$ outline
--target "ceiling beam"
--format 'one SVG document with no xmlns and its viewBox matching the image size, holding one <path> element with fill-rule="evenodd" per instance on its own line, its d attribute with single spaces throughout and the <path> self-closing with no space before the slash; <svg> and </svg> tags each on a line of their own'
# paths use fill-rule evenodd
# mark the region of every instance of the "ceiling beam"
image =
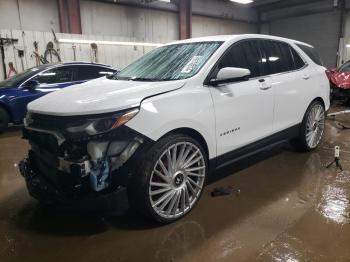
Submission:
<svg viewBox="0 0 350 262">
<path fill-rule="evenodd" d="M 326 1 L 329 2 L 329 0 L 302 0 L 304 1 L 298 0 L 282 0 L 274 2 L 259 5 L 255 6 L 259 11 L 264 12 L 279 9 L 292 7 L 296 7 L 309 4 L 311 3 L 322 2 Z"/>
</svg>

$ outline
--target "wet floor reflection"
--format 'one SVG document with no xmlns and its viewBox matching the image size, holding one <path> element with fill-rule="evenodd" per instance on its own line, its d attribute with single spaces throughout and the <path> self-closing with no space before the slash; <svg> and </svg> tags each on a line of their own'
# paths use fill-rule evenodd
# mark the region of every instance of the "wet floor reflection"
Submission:
<svg viewBox="0 0 350 262">
<path fill-rule="evenodd" d="M 337 174 L 334 180 L 334 182 L 329 185 L 325 185 L 322 190 L 320 202 L 317 207 L 317 211 L 321 214 L 327 219 L 338 224 L 342 225 L 350 223 L 350 206 L 349 202 L 350 190 L 350 179 L 349 173 L 342 172 Z"/>
</svg>

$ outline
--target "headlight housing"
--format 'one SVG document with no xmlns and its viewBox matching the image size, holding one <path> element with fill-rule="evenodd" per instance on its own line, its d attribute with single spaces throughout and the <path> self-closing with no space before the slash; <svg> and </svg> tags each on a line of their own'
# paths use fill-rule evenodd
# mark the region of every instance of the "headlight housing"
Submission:
<svg viewBox="0 0 350 262">
<path fill-rule="evenodd" d="M 65 129 L 70 133 L 76 133 L 85 132 L 89 135 L 96 135 L 109 132 L 110 131 L 119 127 L 131 120 L 139 111 L 139 109 L 133 109 L 131 110 L 125 111 L 121 113 L 117 113 L 111 116 L 91 119 L 88 119 L 84 124 L 77 126 L 71 126 Z"/>
</svg>

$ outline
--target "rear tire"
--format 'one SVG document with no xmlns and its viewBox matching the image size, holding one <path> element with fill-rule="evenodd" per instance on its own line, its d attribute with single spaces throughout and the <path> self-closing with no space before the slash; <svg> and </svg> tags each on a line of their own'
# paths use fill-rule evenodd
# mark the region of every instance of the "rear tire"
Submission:
<svg viewBox="0 0 350 262">
<path fill-rule="evenodd" d="M 1 133 L 8 127 L 9 119 L 10 119 L 8 114 L 6 110 L 5 109 L 0 107 L 0 133 Z"/>
<path fill-rule="evenodd" d="M 129 201 L 132 208 L 133 209 L 157 222 L 164 223 L 171 223 L 181 218 L 191 211 L 200 198 L 205 182 L 208 168 L 207 157 L 203 147 L 195 140 L 187 135 L 179 134 L 174 134 L 163 138 L 156 143 L 148 152 L 138 169 L 133 175 L 128 186 Z"/>
<path fill-rule="evenodd" d="M 291 141 L 294 146 L 299 150 L 304 152 L 311 151 L 317 148 L 321 141 L 324 133 L 325 123 L 325 111 L 324 106 L 321 102 L 316 100 L 316 101 L 312 102 L 308 108 L 304 116 L 300 129 L 299 134 L 297 138 Z"/>
</svg>

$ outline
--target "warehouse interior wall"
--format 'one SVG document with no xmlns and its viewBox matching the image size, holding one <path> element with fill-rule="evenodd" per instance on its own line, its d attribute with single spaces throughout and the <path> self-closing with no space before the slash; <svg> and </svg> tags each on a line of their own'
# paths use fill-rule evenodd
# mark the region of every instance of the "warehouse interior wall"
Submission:
<svg viewBox="0 0 350 262">
<path fill-rule="evenodd" d="M 51 31 L 51 28 L 57 32 L 59 31 L 59 21 L 57 7 L 57 0 L 0 0 L 0 29 L 14 29 L 21 30 L 46 31 Z"/>
<path fill-rule="evenodd" d="M 112 4 L 114 3 L 104 3 L 93 1 L 80 1 L 81 12 L 82 32 L 83 34 L 104 35 L 112 35 L 124 37 L 134 38 L 138 41 L 155 42 L 160 42 L 160 43 L 178 39 L 179 32 L 177 14 L 173 12 L 161 11 L 157 10 L 134 7 Z"/>
<path fill-rule="evenodd" d="M 96 54 L 92 49 L 91 45 L 88 43 L 76 43 L 60 42 L 54 44 L 54 47 L 60 55 L 62 62 L 80 61 L 101 63 L 109 65 L 117 69 L 121 69 L 156 47 L 127 45 L 128 46 L 98 44 Z M 5 45 L 4 48 L 5 57 L 4 61 L 8 70 L 8 63 L 12 61 L 18 72 L 21 72 L 28 68 L 30 68 L 38 65 L 34 53 L 35 49 L 33 44 L 35 40 L 38 44 L 38 54 L 43 55 L 45 51 L 47 43 L 52 42 L 54 43 L 54 35 L 50 32 L 11 30 L 0 29 L 0 36 L 2 37 L 19 39 L 17 43 L 10 45 Z M 100 40 L 120 42 L 137 42 L 135 38 L 130 38 L 104 35 L 102 39 L 100 35 L 67 34 L 63 33 L 56 33 L 56 36 L 59 41 L 63 39 L 74 40 L 88 40 L 93 42 Z M 3 79 L 3 74 L 2 65 L 0 62 L 0 79 Z M 24 50 L 24 57 L 19 57 L 18 50 Z"/>
<path fill-rule="evenodd" d="M 35 65 L 34 48 L 34 41 L 38 42 L 40 55 L 42 54 L 47 43 L 53 40 L 52 29 L 59 38 L 80 39 L 137 42 L 162 43 L 170 42 L 179 39 L 179 26 L 178 13 L 174 4 L 169 6 L 160 2 L 155 2 L 147 6 L 146 4 L 132 5 L 133 0 L 118 4 L 112 1 L 108 2 L 87 0 L 80 0 L 80 10 L 82 35 L 60 34 L 58 7 L 58 0 L 0 0 L 0 37 L 19 39 L 18 43 L 6 45 L 4 60 L 7 68 L 8 61 L 14 62 L 18 72 Z M 193 0 L 193 37 L 222 34 L 257 33 L 256 23 L 257 13 L 253 10 L 217 0 Z M 99 46 L 99 62 L 108 64 L 120 69 L 150 50 L 150 48 L 141 47 Z M 72 61 L 74 51 L 78 61 L 91 61 L 90 45 L 59 44 L 59 48 L 63 62 Z M 24 50 L 24 58 L 18 58 L 18 50 Z M 3 74 L 2 62 L 0 64 L 0 74 Z M 0 75 L 0 79 L 4 79 L 4 75 Z"/>
<path fill-rule="evenodd" d="M 244 5 L 236 4 L 230 1 L 214 0 L 192 0 L 192 9 L 193 15 L 197 15 L 202 16 L 217 18 L 221 20 L 226 19 L 237 21 L 253 23 L 257 24 L 258 18 L 258 14 L 257 10 Z"/>
<path fill-rule="evenodd" d="M 345 13 L 345 18 L 344 33 L 345 37 L 350 37 L 350 10 L 347 10 L 346 15 Z"/>
<path fill-rule="evenodd" d="M 163 43 L 168 41 L 177 40 L 179 35 L 178 18 L 178 13 L 118 5 L 109 3 L 103 3 L 92 1 L 81 1 L 81 13 L 83 34 L 108 35 L 115 35 L 127 37 L 134 37 L 140 41 L 155 42 L 161 42 Z M 240 16 L 232 11 L 225 11 L 221 6 L 221 10 L 215 3 L 207 1 L 194 1 L 192 24 L 193 37 L 212 35 L 225 34 L 256 33 L 258 28 L 254 22 L 244 22 L 239 19 L 255 20 L 255 15 L 246 9 Z M 212 8 L 209 6 L 216 7 L 216 14 L 222 14 L 223 19 L 213 17 L 209 17 L 212 11 L 204 11 Z M 209 16 L 199 15 L 195 14 L 206 14 Z M 237 20 L 232 19 L 236 16 Z"/>
<path fill-rule="evenodd" d="M 257 33 L 257 28 L 256 24 L 231 20 L 227 19 L 221 19 L 202 16 L 194 15 L 192 18 L 192 36 L 195 37 L 215 35 L 236 34 L 253 33 Z"/>
<path fill-rule="evenodd" d="M 149 8 L 131 6 L 87 0 L 80 0 L 80 7 L 82 34 L 91 35 L 102 35 L 134 38 L 138 41 L 155 42 L 160 42 L 162 43 L 179 39 L 179 34 L 178 15 L 176 11 L 157 10 Z M 242 33 L 257 33 L 257 28 L 256 23 L 257 17 L 257 13 L 251 9 L 233 5 L 228 3 L 217 0 L 193 0 L 193 36 Z M 17 0 L 0 0 L 0 29 L 19 30 L 26 30 L 46 32 L 53 30 L 59 33 L 59 20 L 57 8 L 57 0 Z"/>
<path fill-rule="evenodd" d="M 350 0 L 347 0 L 347 11 L 345 15 L 344 40 L 339 41 L 339 9 L 334 5 L 334 1 L 326 0 L 315 3 L 301 5 L 297 7 L 266 11 L 263 15 L 263 23 L 259 24 L 257 11 L 251 8 L 246 8 L 220 0 L 192 0 L 192 37 L 223 34 L 262 33 L 297 39 L 314 45 L 318 50 L 324 62 L 327 67 L 333 67 L 337 64 L 336 54 L 341 42 L 343 59 L 348 59 L 346 44 L 350 44 Z M 173 3 L 167 10 L 167 3 L 153 2 L 148 9 L 146 3 L 137 7 L 127 4 L 136 0 L 125 1 L 119 0 L 125 4 L 117 4 L 112 1 L 108 2 L 88 0 L 80 0 L 80 6 L 82 33 L 84 37 L 90 35 L 101 40 L 116 37 L 120 40 L 129 41 L 164 43 L 179 39 L 179 27 L 178 14 Z M 50 32 L 52 28 L 55 32 L 59 32 L 59 20 L 57 6 L 57 0 L 0 0 L 0 29 L 39 32 Z M 32 44 L 28 45 L 32 48 Z"/>
</svg>

